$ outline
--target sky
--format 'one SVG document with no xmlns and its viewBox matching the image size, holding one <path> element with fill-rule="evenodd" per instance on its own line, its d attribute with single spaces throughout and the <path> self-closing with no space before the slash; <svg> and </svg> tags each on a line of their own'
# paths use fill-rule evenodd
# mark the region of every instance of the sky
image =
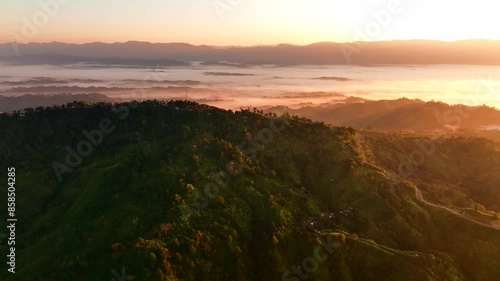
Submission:
<svg viewBox="0 0 500 281">
<path fill-rule="evenodd" d="M 0 0 L 0 39 L 2 43 L 16 41 L 20 43 L 57 41 L 73 43 L 143 41 L 156 42 L 184 42 L 199 45 L 268 45 L 287 43 L 303 45 L 318 42 L 340 42 L 427 39 L 451 41 L 466 39 L 500 39 L 500 19 L 497 15 L 499 3 L 495 0 L 458 1 L 452 0 L 295 0 L 72 0 Z"/>
</svg>

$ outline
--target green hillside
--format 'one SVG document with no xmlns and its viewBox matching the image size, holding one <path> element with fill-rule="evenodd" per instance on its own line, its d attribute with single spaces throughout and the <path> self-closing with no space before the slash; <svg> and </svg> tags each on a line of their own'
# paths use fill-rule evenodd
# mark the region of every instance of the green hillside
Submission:
<svg viewBox="0 0 500 281">
<path fill-rule="evenodd" d="M 422 172 L 420 180 L 411 176 L 395 182 L 390 161 L 407 152 L 393 148 L 398 136 L 390 142 L 374 135 L 372 142 L 360 141 L 361 133 L 351 128 L 331 127 L 302 118 L 265 115 L 248 111 L 231 112 L 190 102 L 168 102 L 148 101 L 140 103 L 87 105 L 78 103 L 0 116 L 0 163 L 4 172 L 9 167 L 16 167 L 16 203 L 17 209 L 16 274 L 8 273 L 4 262 L 0 274 L 1 280 L 285 280 L 416 280 L 447 280 L 498 281 L 500 274 L 500 231 L 471 222 L 444 209 L 434 207 L 418 199 L 415 194 L 421 184 L 442 184 L 452 195 L 469 190 L 461 182 L 486 184 L 493 194 L 498 194 L 498 172 L 476 173 L 466 171 L 469 166 L 453 164 L 456 159 L 444 156 L 457 154 L 477 140 L 462 139 L 455 145 L 444 146 L 445 154 L 434 167 L 442 167 L 438 174 Z M 494 209 L 498 204 L 492 196 L 471 193 L 470 200 Z M 477 152 L 498 160 L 496 146 L 478 145 Z M 7 190 L 2 188 L 1 205 L 7 206 Z M 444 196 L 440 191 L 434 194 L 432 188 L 422 189 L 426 195 Z M 0 253 L 6 253 L 9 247 L 4 239 L 0 244 Z M 0 182 L 6 182 L 7 172 L 0 173 Z M 374 149 L 386 149 L 388 155 L 382 155 Z M 446 177 L 450 165 L 453 173 Z"/>
<path fill-rule="evenodd" d="M 368 157 L 376 164 L 406 179 L 410 179 L 421 187 L 429 198 L 434 202 L 446 205 L 465 208 L 472 207 L 483 211 L 488 210 L 500 213 L 500 173 L 498 169 L 500 165 L 500 143 L 484 138 L 468 137 L 457 134 L 445 135 L 431 137 L 420 134 L 406 134 L 384 133 L 369 131 L 363 131 L 361 142 L 367 151 L 372 152 Z"/>
</svg>

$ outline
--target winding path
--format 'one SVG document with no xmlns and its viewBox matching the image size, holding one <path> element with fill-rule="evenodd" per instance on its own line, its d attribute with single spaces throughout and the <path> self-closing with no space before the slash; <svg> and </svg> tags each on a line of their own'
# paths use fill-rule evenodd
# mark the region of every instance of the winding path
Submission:
<svg viewBox="0 0 500 281">
<path fill-rule="evenodd" d="M 422 191 L 415 186 L 415 193 L 417 200 L 418 200 L 430 206 L 442 209 L 447 211 L 462 218 L 479 225 L 487 227 L 492 229 L 499 230 L 500 230 L 500 226 L 496 226 L 481 222 L 475 220 L 462 214 L 455 210 L 444 206 L 432 203 L 426 200 L 423 196 Z"/>
</svg>

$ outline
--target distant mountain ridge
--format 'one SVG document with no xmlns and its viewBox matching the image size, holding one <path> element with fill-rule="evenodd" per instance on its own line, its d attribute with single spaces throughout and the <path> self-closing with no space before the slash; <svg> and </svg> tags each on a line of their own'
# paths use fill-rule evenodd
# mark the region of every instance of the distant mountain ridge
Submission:
<svg viewBox="0 0 500 281">
<path fill-rule="evenodd" d="M 188 66 L 189 63 L 174 60 L 164 59 L 129 58 L 109 57 L 90 57 L 61 55 L 53 53 L 44 53 L 40 54 L 34 54 L 18 56 L 6 56 L 0 57 L 0 60 L 10 65 L 41 65 L 45 64 L 50 65 L 65 65 L 83 63 L 90 65 L 95 64 L 109 65 L 126 66 L 149 66 L 153 65 L 172 66 Z"/>
<path fill-rule="evenodd" d="M 185 43 L 155 43 L 131 41 L 123 43 L 102 43 L 72 44 L 56 42 L 48 43 L 41 43 L 15 44 L 17 52 L 11 43 L 0 44 L 0 56 L 9 57 L 46 54 L 57 54 L 63 56 L 90 57 L 111 57 L 127 59 L 164 59 L 186 61 L 222 61 L 234 63 L 255 64 L 282 64 L 286 65 L 303 64 L 325 65 L 330 64 L 350 64 L 361 65 L 384 64 L 465 64 L 488 65 L 500 65 L 500 40 L 467 40 L 451 42 L 424 40 L 411 40 L 409 41 L 393 41 L 340 43 L 324 42 L 302 46 L 283 44 L 273 46 L 231 47 L 222 47 L 202 45 L 198 46 Z"/>
<path fill-rule="evenodd" d="M 462 105 L 451 105 L 440 102 L 424 102 L 423 100 L 402 98 L 397 100 L 387 100 L 356 102 L 351 102 L 320 106 L 308 106 L 297 109 L 293 109 L 286 106 L 273 106 L 264 110 L 278 114 L 288 113 L 292 115 L 302 116 L 317 121 L 321 121 L 336 126 L 351 126 L 355 128 L 371 128 L 377 130 L 443 130 L 464 128 L 471 129 L 481 129 L 482 127 L 500 125 L 500 111 L 494 108 L 485 106 L 473 107 Z"/>
</svg>

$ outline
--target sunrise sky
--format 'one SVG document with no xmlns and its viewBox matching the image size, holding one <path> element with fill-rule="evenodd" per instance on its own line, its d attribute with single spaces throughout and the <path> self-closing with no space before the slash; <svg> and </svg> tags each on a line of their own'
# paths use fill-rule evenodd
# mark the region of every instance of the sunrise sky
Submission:
<svg viewBox="0 0 500 281">
<path fill-rule="evenodd" d="M 432 39 L 448 41 L 473 38 L 500 39 L 500 19 L 497 15 L 498 1 L 490 0 L 461 1 L 451 0 L 391 0 L 227 0 L 38 0 L 24 0 L 22 1 L 3 1 L 0 5 L 0 41 L 3 43 L 17 40 L 22 43 L 59 41 L 63 42 L 82 43 L 99 41 L 104 42 L 122 42 L 132 40 L 156 42 L 185 42 L 195 44 L 226 45 L 247 45 L 284 43 L 305 44 L 324 41 L 347 42 L 361 40 L 377 41 L 399 39 Z M 380 30 L 373 29 L 374 14 L 384 10 L 390 12 L 389 5 L 393 5 L 398 12 L 391 14 L 391 18 L 379 24 Z M 371 27 L 372 35 L 361 38 L 357 35 L 357 29 L 365 30 Z M 63 3 L 44 10 L 40 3 L 59 3 Z"/>
</svg>

